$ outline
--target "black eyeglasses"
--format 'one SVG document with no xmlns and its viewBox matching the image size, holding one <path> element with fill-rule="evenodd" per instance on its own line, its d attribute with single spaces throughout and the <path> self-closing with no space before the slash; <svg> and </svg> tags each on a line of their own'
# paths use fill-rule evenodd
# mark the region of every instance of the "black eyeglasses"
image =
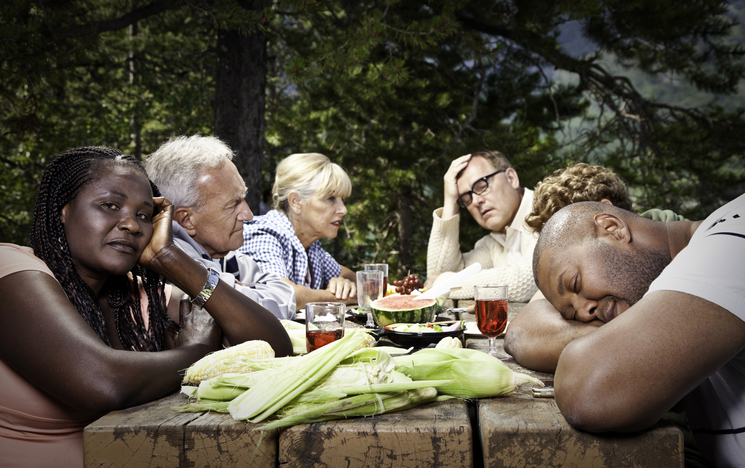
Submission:
<svg viewBox="0 0 745 468">
<path fill-rule="evenodd" d="M 502 172 L 505 172 L 505 170 L 500 170 L 493 173 L 483 177 L 477 180 L 472 186 L 471 190 L 459 196 L 457 202 L 461 208 L 465 208 L 471 204 L 472 200 L 472 194 L 476 194 L 479 195 L 483 193 L 489 188 L 488 179 Z"/>
</svg>

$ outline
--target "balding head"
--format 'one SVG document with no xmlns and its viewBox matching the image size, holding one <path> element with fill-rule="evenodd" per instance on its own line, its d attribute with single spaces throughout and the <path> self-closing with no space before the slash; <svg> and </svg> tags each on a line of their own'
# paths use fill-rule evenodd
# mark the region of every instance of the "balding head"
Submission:
<svg viewBox="0 0 745 468">
<path fill-rule="evenodd" d="M 567 206 L 554 214 L 542 231 L 534 252 L 533 265 L 535 281 L 546 298 L 564 317 L 569 319 L 609 321 L 642 298 L 651 283 L 670 261 L 670 255 L 663 243 L 653 242 L 650 236 L 650 220 L 645 220 L 635 214 L 608 204 L 597 202 L 581 202 Z"/>
<path fill-rule="evenodd" d="M 578 244 L 584 241 L 589 237 L 596 237 L 597 233 L 594 224 L 594 218 L 597 214 L 606 213 L 611 214 L 622 219 L 626 219 L 630 216 L 637 216 L 635 214 L 606 203 L 589 201 L 574 203 L 567 206 L 555 213 L 544 226 L 534 251 L 533 262 L 533 269 L 535 280 L 538 285 L 538 273 L 540 260 L 544 252 L 554 252 L 565 251 L 570 246 Z"/>
</svg>

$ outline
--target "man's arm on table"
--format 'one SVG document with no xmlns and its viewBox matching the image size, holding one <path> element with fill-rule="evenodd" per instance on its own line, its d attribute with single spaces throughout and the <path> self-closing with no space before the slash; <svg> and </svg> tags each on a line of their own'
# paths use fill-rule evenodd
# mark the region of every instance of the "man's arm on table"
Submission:
<svg viewBox="0 0 745 468">
<path fill-rule="evenodd" d="M 657 291 L 650 294 L 612 321 L 594 332 L 569 344 L 561 355 L 555 375 L 556 401 L 562 413 L 570 424 L 580 429 L 595 432 L 640 430 L 650 426 L 707 377 L 739 352 L 745 343 L 745 322 L 721 307 L 698 297 L 674 291 Z"/>
<path fill-rule="evenodd" d="M 521 366 L 538 371 L 550 373 L 555 372 L 559 357 L 566 346 L 572 341 L 589 333 L 603 324 L 599 321 L 585 322 L 564 319 L 556 309 L 539 292 L 524 306 L 510 323 L 504 341 L 504 348 Z"/>
</svg>

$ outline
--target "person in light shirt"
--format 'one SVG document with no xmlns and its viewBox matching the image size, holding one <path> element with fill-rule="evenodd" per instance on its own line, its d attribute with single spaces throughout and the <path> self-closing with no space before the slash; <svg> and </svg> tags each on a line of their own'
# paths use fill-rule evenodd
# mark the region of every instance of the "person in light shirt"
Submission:
<svg viewBox="0 0 745 468">
<path fill-rule="evenodd" d="M 477 262 L 481 264 L 482 270 L 460 284 L 460 288 L 451 290 L 449 297 L 453 299 L 472 299 L 475 284 L 508 284 L 509 301 L 527 302 L 537 290 L 532 273 L 531 259 L 537 236 L 525 223 L 525 218 L 530 211 L 534 192 L 521 186 L 518 174 L 504 155 L 497 151 L 480 151 L 454 159 L 444 177 L 444 205 L 433 212 L 433 223 L 427 250 L 427 279 L 424 286 L 429 288 L 447 279 L 457 272 Z M 467 210 L 478 224 L 489 233 L 477 242 L 472 251 L 462 252 L 459 241 L 460 210 Z"/>
<path fill-rule="evenodd" d="M 173 137 L 145 159 L 145 167 L 150 178 L 159 188 L 164 197 L 168 198 L 174 205 L 172 228 L 175 243 L 199 263 L 218 272 L 222 280 L 255 303 L 255 307 L 266 309 L 279 319 L 293 319 L 295 315 L 295 302 L 294 291 L 275 273 L 262 271 L 259 266 L 251 257 L 237 251 L 242 244 L 243 222 L 251 219 L 253 215 L 245 200 L 246 185 L 233 161 L 234 153 L 222 140 L 211 136 L 192 135 Z"/>
<path fill-rule="evenodd" d="M 244 244 L 239 250 L 253 258 L 264 271 L 276 273 L 294 288 L 298 311 L 308 302 L 329 301 L 340 301 L 349 304 L 356 303 L 356 277 L 354 272 L 338 263 L 321 245 L 320 239 L 337 237 L 343 218 L 348 212 L 343 200 L 352 194 L 351 181 L 344 170 L 324 155 L 316 153 L 298 153 L 287 157 L 278 164 L 272 194 L 274 209 L 245 223 L 243 231 Z"/>
<path fill-rule="evenodd" d="M 604 324 L 590 333 L 567 344 L 560 355 L 555 375 L 556 401 L 562 413 L 571 425 L 590 432 L 630 432 L 648 428 L 673 407 L 682 406 L 697 447 L 712 466 L 742 466 L 745 454 L 745 280 L 745 195 L 740 196 L 701 221 L 656 222 L 602 202 L 573 203 L 554 214 L 544 228 L 534 252 L 534 271 L 537 284 L 547 300 L 568 321 Z"/>
</svg>

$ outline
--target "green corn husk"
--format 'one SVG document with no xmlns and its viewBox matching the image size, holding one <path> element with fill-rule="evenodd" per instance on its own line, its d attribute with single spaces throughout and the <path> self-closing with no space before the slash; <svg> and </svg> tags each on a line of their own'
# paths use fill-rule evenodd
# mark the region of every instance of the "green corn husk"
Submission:
<svg viewBox="0 0 745 468">
<path fill-rule="evenodd" d="M 231 401 L 259 382 L 260 382 L 262 377 L 266 376 L 266 371 L 259 371 L 255 372 L 242 374 L 226 374 L 203 381 L 199 385 L 196 392 L 196 396 L 199 400 L 203 399 L 225 401 Z"/>
<path fill-rule="evenodd" d="M 228 413 L 228 407 L 229 401 L 201 400 L 203 401 L 192 401 L 183 406 L 173 407 L 176 410 L 182 412 L 199 412 L 212 411 L 222 413 Z"/>
<path fill-rule="evenodd" d="M 313 405 L 298 405 L 287 409 L 281 419 L 262 426 L 253 430 L 266 430 L 290 426 L 299 424 L 374 415 L 403 410 L 432 401 L 437 397 L 437 391 L 432 387 L 428 387 L 416 390 L 388 393 L 381 393 L 363 394 L 321 404 Z"/>
<path fill-rule="evenodd" d="M 252 422 L 261 422 L 298 396 L 326 375 L 361 344 L 364 340 L 363 331 L 357 332 L 351 330 L 341 339 L 333 342 L 313 352 L 298 358 L 295 365 L 290 368 L 283 367 L 278 369 L 269 370 L 265 379 L 252 387 L 231 401 L 228 408 L 232 417 L 237 420 L 248 420 Z"/>
<path fill-rule="evenodd" d="M 515 390 L 519 384 L 529 382 L 539 386 L 545 386 L 540 380 L 531 376 L 513 371 L 498 359 L 480 351 L 476 350 L 460 348 L 427 348 L 411 355 L 393 357 L 397 370 L 409 376 L 416 381 L 436 377 L 440 379 L 449 379 L 453 381 L 449 384 L 436 386 L 438 392 L 460 398 L 482 398 L 499 396 Z"/>
<path fill-rule="evenodd" d="M 280 322 L 287 332 L 293 347 L 293 354 L 298 355 L 307 354 L 307 347 L 305 333 L 306 335 L 305 325 L 291 320 L 280 320 Z"/>
<path fill-rule="evenodd" d="M 303 403 L 321 403 L 344 398 L 348 396 L 366 393 L 398 392 L 448 384 L 449 380 L 415 381 L 394 369 L 395 364 L 388 353 L 380 349 L 367 348 L 353 352 L 336 367 L 315 384 L 292 401 L 286 406 L 297 405 Z M 265 379 L 268 375 L 266 369 L 242 374 L 229 373 L 200 382 L 199 387 L 183 387 L 182 392 L 192 397 L 197 397 L 198 401 L 179 408 L 184 411 L 199 411 L 212 410 L 225 412 L 227 403 L 236 398 L 248 389 Z M 225 401 L 226 405 L 215 405 L 220 401 Z"/>
</svg>

